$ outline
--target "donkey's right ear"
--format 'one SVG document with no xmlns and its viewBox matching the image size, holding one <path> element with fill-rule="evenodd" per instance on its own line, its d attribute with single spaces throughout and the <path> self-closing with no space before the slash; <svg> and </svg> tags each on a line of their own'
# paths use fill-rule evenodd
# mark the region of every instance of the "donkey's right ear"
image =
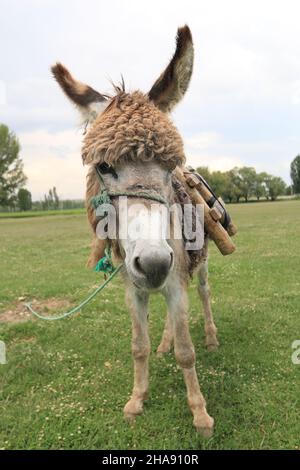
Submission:
<svg viewBox="0 0 300 470">
<path fill-rule="evenodd" d="M 61 63 L 58 63 L 51 67 L 52 73 L 64 92 L 71 101 L 76 104 L 82 113 L 86 123 L 91 123 L 105 108 L 107 104 L 107 100 L 105 96 L 102 95 L 91 87 L 76 80 L 70 73 Z"/>
</svg>

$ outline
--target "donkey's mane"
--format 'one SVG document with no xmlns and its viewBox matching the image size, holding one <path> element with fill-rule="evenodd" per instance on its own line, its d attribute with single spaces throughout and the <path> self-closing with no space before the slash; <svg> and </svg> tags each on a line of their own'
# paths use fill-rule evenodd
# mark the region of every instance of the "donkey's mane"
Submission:
<svg viewBox="0 0 300 470">
<path fill-rule="evenodd" d="M 165 167 L 172 169 L 185 162 L 182 140 L 176 128 L 172 123 L 167 115 L 162 112 L 152 103 L 147 95 L 140 92 L 126 93 L 123 87 L 117 87 L 117 93 L 110 101 L 104 112 L 98 116 L 85 137 L 82 152 L 83 163 L 94 164 L 105 162 L 113 166 L 121 160 L 140 161 L 147 161 L 156 160 Z"/>
</svg>

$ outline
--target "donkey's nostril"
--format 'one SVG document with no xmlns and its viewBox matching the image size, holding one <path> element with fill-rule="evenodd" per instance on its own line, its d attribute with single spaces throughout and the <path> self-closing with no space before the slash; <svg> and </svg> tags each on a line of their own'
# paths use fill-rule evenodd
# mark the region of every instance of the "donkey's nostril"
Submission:
<svg viewBox="0 0 300 470">
<path fill-rule="evenodd" d="M 170 254 L 170 270 L 172 268 L 174 260 L 174 256 L 172 251 Z"/>
<path fill-rule="evenodd" d="M 134 258 L 134 266 L 137 272 L 142 273 L 140 274 L 145 274 L 145 273 L 141 265 L 140 258 L 139 256 L 138 256 Z"/>
</svg>

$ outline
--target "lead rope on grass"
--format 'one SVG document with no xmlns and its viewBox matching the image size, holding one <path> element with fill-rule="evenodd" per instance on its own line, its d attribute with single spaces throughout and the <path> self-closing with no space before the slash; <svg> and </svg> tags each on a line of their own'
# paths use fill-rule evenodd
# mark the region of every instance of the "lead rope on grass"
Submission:
<svg viewBox="0 0 300 470">
<path fill-rule="evenodd" d="M 53 321 L 63 319 L 74 314 L 80 310 L 92 300 L 97 294 L 103 290 L 106 286 L 117 274 L 121 269 L 123 267 L 123 263 L 116 268 L 113 265 L 111 257 L 111 253 L 110 249 L 106 251 L 104 258 L 103 256 L 95 267 L 95 271 L 99 272 L 101 271 L 105 273 L 105 274 L 110 273 L 109 277 L 86 299 L 77 306 L 69 311 L 57 316 L 44 316 L 35 311 L 32 307 L 30 303 L 24 303 L 25 307 L 35 316 L 40 319 L 49 321 Z"/>
</svg>

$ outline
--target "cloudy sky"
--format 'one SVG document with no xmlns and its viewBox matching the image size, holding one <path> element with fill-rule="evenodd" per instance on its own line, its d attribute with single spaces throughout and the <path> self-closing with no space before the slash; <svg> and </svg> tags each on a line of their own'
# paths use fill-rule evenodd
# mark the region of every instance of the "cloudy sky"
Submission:
<svg viewBox="0 0 300 470">
<path fill-rule="evenodd" d="M 49 66 L 58 60 L 64 63 L 76 77 L 102 92 L 111 92 L 109 78 L 118 81 L 122 72 L 128 90 L 141 89 L 147 92 L 172 55 L 177 27 L 187 23 L 192 30 L 195 49 L 195 65 L 191 85 L 185 98 L 173 114 L 173 118 L 184 139 L 188 161 L 194 165 L 205 165 L 213 169 L 229 169 L 236 165 L 255 166 L 258 171 L 264 171 L 283 176 L 288 183 L 290 161 L 300 150 L 300 37 L 299 30 L 300 0 L 150 0 L 0 0 L 0 121 L 9 125 L 19 136 L 28 184 L 35 200 L 39 199 L 50 186 L 56 186 L 60 195 L 65 198 L 83 198 L 86 171 L 81 165 L 80 146 L 82 136 L 76 111 L 64 96 L 50 75 Z"/>
</svg>

